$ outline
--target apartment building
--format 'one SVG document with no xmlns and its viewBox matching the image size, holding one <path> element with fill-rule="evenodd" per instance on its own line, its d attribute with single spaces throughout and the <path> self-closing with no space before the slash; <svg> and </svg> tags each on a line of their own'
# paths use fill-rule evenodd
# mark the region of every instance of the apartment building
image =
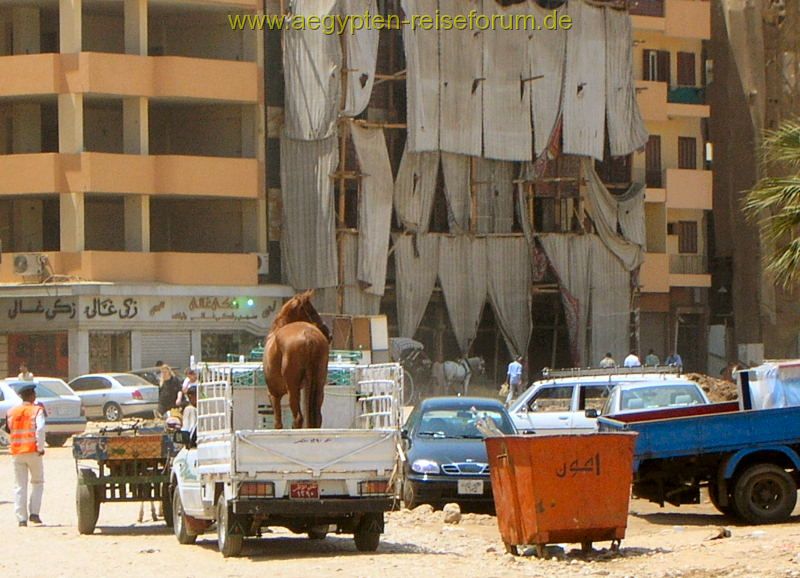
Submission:
<svg viewBox="0 0 800 578">
<path fill-rule="evenodd" d="M 35 373 L 71 377 L 81 373 L 152 365 L 158 359 L 177 365 L 248 348 L 263 336 L 289 287 L 269 284 L 264 130 L 263 39 L 259 33 L 230 30 L 227 13 L 257 13 L 261 4 L 258 0 L 123 0 L 43 0 L 36 2 L 0 2 L 0 242 L 0 375 L 14 372 L 19 361 L 26 361 Z"/>
<path fill-rule="evenodd" d="M 650 136 L 645 152 L 634 155 L 632 162 L 634 180 L 646 183 L 646 205 L 647 255 L 640 274 L 641 350 L 646 353 L 652 347 L 660 356 L 668 355 L 676 346 L 687 367 L 701 370 L 706 368 L 707 341 L 711 279 L 709 272 L 709 223 L 712 207 L 712 149 L 707 140 L 706 124 L 711 112 L 705 97 L 706 76 L 704 42 L 710 39 L 710 2 L 706 0 L 634 0 L 630 8 L 634 30 L 634 63 L 639 105 Z"/>
</svg>

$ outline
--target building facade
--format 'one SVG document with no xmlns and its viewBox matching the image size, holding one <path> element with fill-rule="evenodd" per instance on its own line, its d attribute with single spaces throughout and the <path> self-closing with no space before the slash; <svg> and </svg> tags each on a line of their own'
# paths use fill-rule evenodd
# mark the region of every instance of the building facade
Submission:
<svg viewBox="0 0 800 578">
<path fill-rule="evenodd" d="M 247 349 L 263 336 L 282 298 L 293 293 L 289 287 L 269 284 L 264 124 L 263 35 L 252 31 L 232 31 L 226 13 L 256 14 L 262 4 L 256 0 L 175 1 L 127 0 L 113 3 L 89 0 L 46 0 L 35 3 L 7 1 L 0 6 L 0 209 L 0 312 L 0 375 L 15 373 L 18 362 L 27 361 L 35 373 L 71 377 L 88 371 L 121 370 L 151 365 L 158 360 L 185 367 L 191 354 L 198 360 Z"/>
<path fill-rule="evenodd" d="M 644 354 L 651 348 L 663 358 L 677 348 L 688 368 L 701 371 L 706 369 L 708 351 L 709 295 L 711 284 L 709 261 L 713 181 L 711 148 L 706 125 L 711 113 L 705 94 L 707 78 L 704 46 L 711 36 L 710 2 L 703 0 L 635 0 L 631 6 L 634 34 L 634 63 L 639 105 L 650 135 L 645 151 L 633 156 L 633 180 L 646 183 L 646 212 L 647 252 L 640 276 L 640 349 Z M 718 353 L 724 362 L 725 350 Z"/>
</svg>

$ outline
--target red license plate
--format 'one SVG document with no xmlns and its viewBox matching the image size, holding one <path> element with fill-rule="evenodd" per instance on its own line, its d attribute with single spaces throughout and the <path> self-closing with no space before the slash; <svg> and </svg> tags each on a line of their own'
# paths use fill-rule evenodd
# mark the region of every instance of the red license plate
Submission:
<svg viewBox="0 0 800 578">
<path fill-rule="evenodd" d="M 290 484 L 290 499 L 319 499 L 319 487 L 317 483 L 311 482 L 295 482 Z"/>
</svg>

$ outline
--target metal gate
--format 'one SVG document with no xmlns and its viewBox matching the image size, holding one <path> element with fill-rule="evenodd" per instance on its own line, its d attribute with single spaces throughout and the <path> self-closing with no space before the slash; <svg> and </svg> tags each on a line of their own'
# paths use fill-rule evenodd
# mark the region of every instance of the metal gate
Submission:
<svg viewBox="0 0 800 578">
<path fill-rule="evenodd" d="M 188 366 L 191 352 L 191 332 L 142 332 L 141 338 L 142 350 L 141 357 L 142 367 L 150 367 L 160 360 L 173 367 L 182 368 Z"/>
</svg>

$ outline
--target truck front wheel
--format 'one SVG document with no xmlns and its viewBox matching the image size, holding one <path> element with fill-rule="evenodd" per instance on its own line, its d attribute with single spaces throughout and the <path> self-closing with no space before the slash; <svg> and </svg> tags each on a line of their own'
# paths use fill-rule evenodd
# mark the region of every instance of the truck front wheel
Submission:
<svg viewBox="0 0 800 578">
<path fill-rule="evenodd" d="M 383 527 L 383 513 L 370 513 L 364 515 L 361 519 L 354 533 L 354 539 L 357 550 L 363 552 L 373 552 L 378 548 Z"/>
<path fill-rule="evenodd" d="M 231 533 L 232 521 L 230 518 L 230 511 L 224 493 L 219 496 L 217 506 L 218 549 L 225 558 L 238 556 L 242 551 L 244 535 L 240 534 Z"/>
<path fill-rule="evenodd" d="M 757 524 L 782 522 L 789 518 L 796 504 L 797 498 L 797 487 L 793 477 L 781 467 L 771 464 L 759 464 L 746 469 L 737 480 L 734 489 L 734 503 L 736 512 L 745 520 Z"/>
<path fill-rule="evenodd" d="M 172 506 L 171 510 L 173 518 L 172 524 L 175 536 L 180 544 L 185 545 L 196 543 L 197 536 L 191 533 L 189 529 L 180 496 L 180 491 L 178 487 L 175 487 L 173 494 Z"/>
</svg>

